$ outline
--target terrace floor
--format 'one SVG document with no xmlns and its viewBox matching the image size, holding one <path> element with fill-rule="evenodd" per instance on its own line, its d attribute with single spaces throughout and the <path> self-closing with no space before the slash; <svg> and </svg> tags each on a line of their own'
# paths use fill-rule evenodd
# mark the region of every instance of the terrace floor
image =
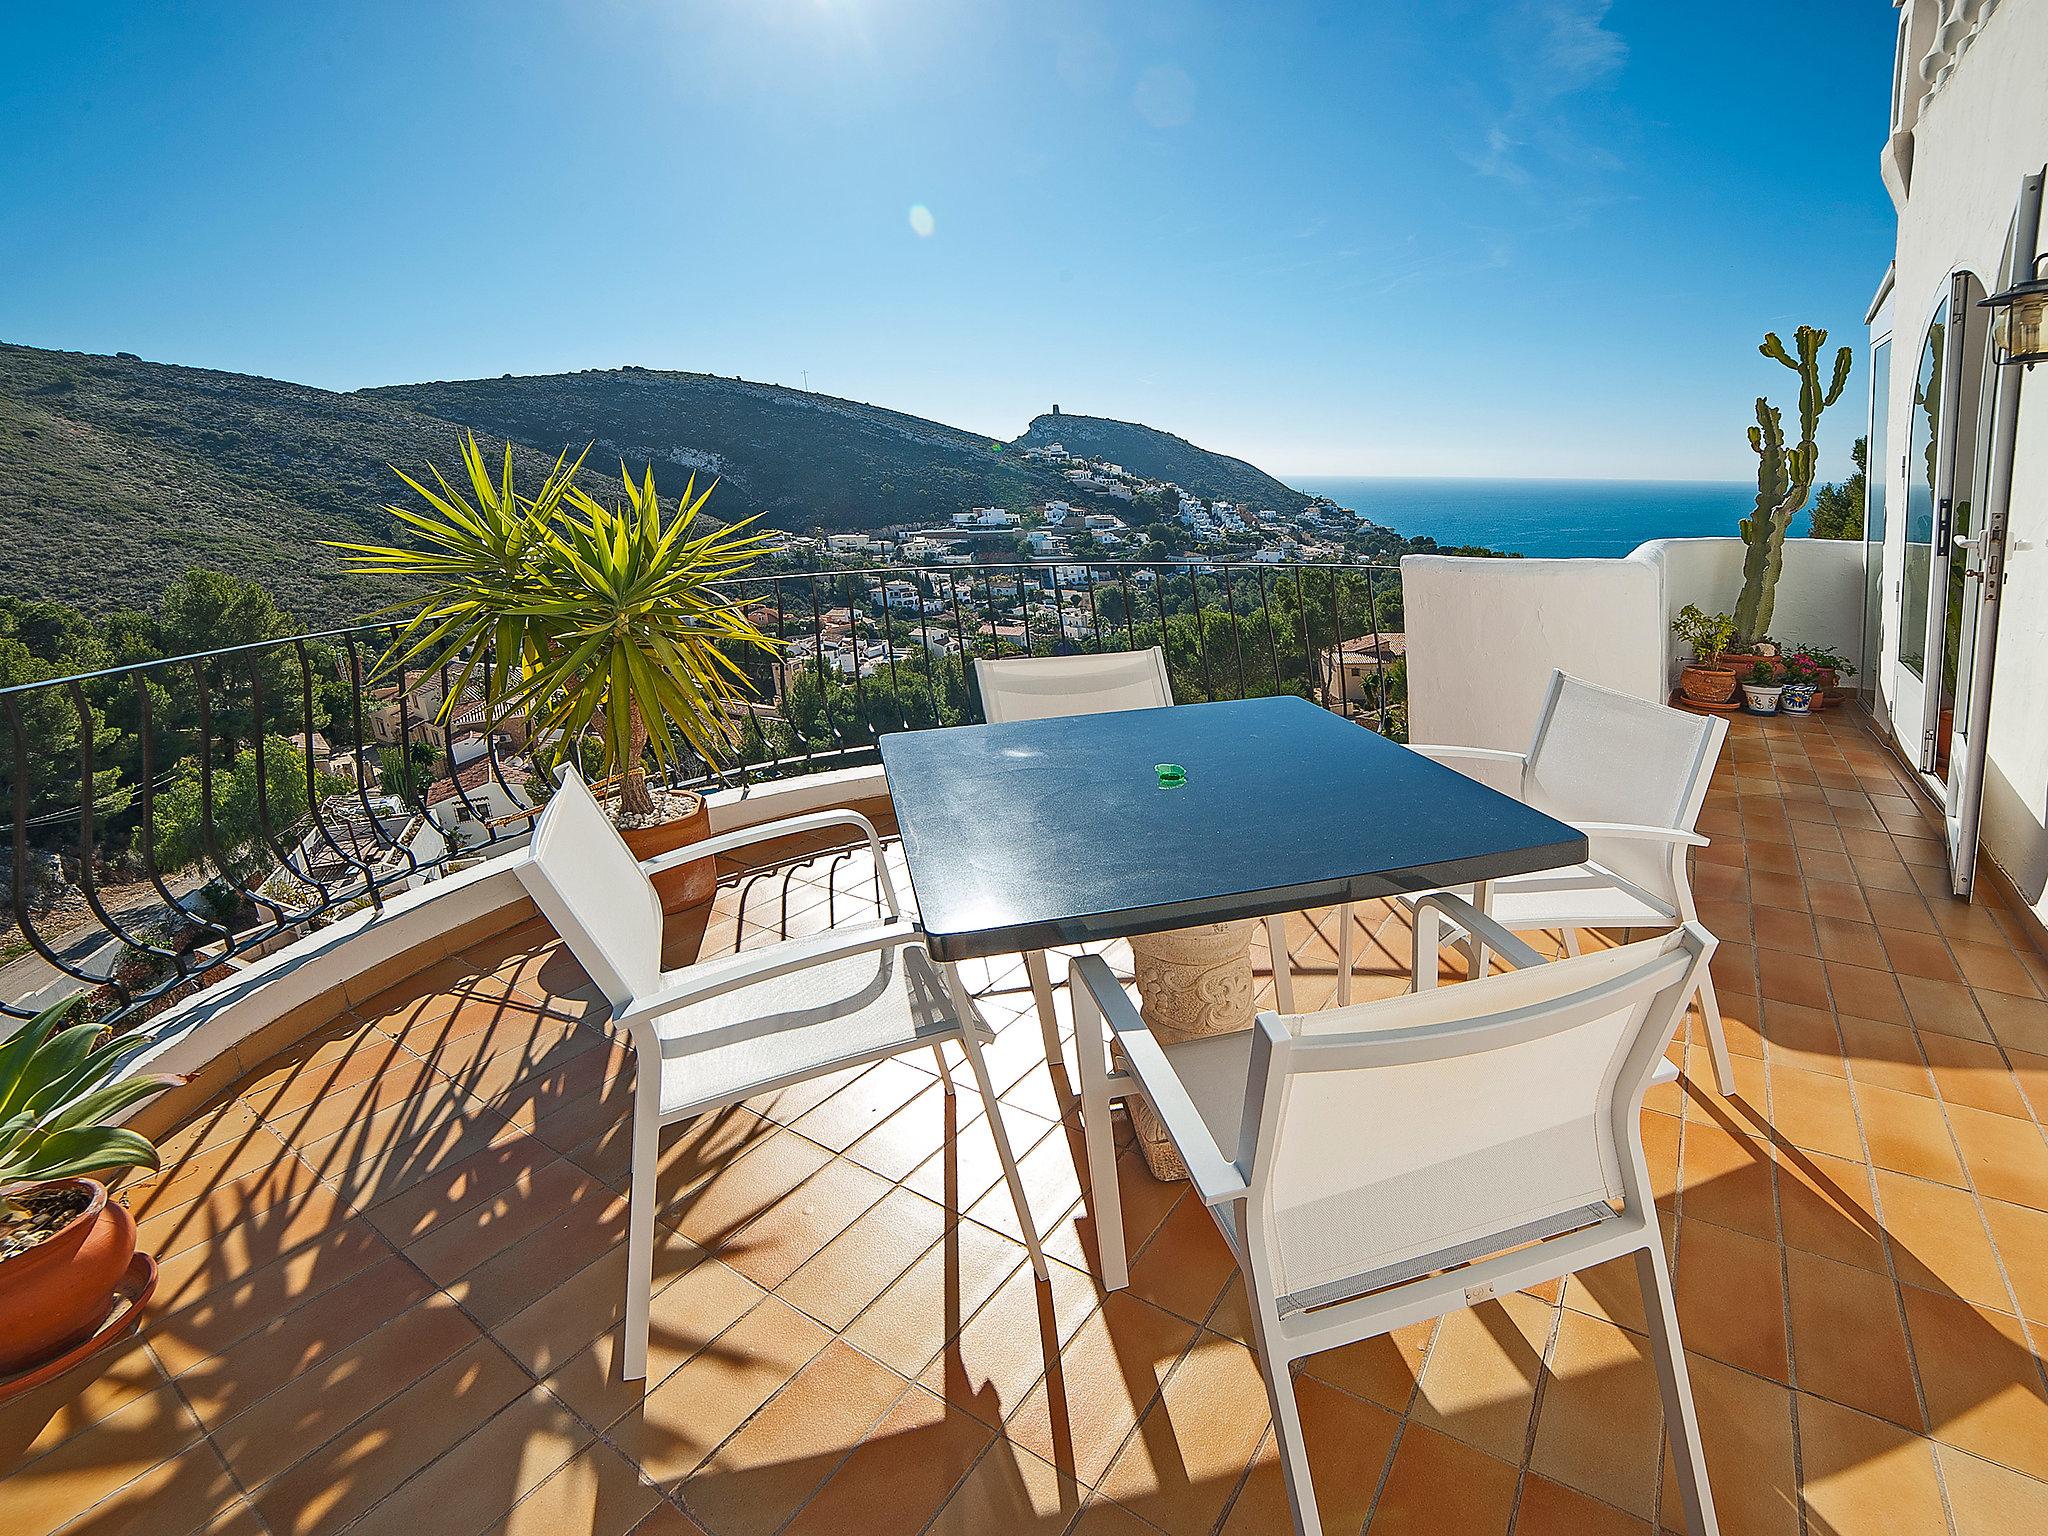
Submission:
<svg viewBox="0 0 2048 1536">
<path fill-rule="evenodd" d="M 537 924 L 443 961 L 331 1027 L 169 1139 L 164 1171 L 127 1194 L 164 1277 L 142 1336 L 110 1358 L 0 1410 L 0 1527 L 13 1536 L 54 1532 L 741 1533 L 1278 1532 L 1288 1528 L 1264 1401 L 1232 1261 L 1187 1186 L 1154 1184 L 1127 1149 L 1132 1288 L 1105 1298 L 1089 1277 L 1092 1241 L 1063 1088 L 1044 1065 L 1020 965 L 971 976 L 1000 1035 L 990 1057 L 1055 1269 L 1048 1291 L 1033 1286 L 973 1094 L 952 1111 L 919 1058 L 885 1063 L 677 1129 L 666 1145 L 652 1366 L 644 1397 L 611 1372 L 622 1295 L 627 1086 L 583 976 Z M 1936 825 L 1853 715 L 1736 723 L 1707 814 L 1698 881 L 1741 1086 L 1732 1101 L 1714 1093 L 1702 1046 L 1681 1042 L 1685 1080 L 1654 1092 L 1645 1139 L 1660 1189 L 1720 1520 L 1729 1533 L 1974 1533 L 2048 1529 L 2048 1141 L 2048 968 L 1996 901 L 1948 901 Z M 1298 1384 L 1328 1530 L 1594 1536 L 1681 1528 L 1631 1274 L 1596 1271 L 1309 1361 Z M 711 913 L 671 947 L 726 949 L 873 913 L 872 881 L 856 857 L 736 870 Z M 1367 911 L 1363 991 L 1404 986 L 1406 939 L 1391 911 Z M 1335 918 L 1297 924 L 1297 962 L 1327 991 Z"/>
</svg>

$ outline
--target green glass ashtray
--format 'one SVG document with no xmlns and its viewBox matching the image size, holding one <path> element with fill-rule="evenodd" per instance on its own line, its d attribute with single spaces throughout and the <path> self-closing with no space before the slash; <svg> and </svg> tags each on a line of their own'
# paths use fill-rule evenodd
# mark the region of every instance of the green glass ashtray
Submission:
<svg viewBox="0 0 2048 1536">
<path fill-rule="evenodd" d="M 1184 766 L 1174 763 L 1162 763 L 1154 765 L 1158 788 L 1165 790 L 1184 787 L 1187 782 L 1187 775 Z"/>
</svg>

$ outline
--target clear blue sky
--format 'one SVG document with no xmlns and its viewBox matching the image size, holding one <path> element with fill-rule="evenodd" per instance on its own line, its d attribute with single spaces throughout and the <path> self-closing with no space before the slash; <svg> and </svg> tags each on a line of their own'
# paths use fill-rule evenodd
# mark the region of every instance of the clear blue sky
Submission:
<svg viewBox="0 0 2048 1536">
<path fill-rule="evenodd" d="M 412 0 L 408 3 L 37 5 L 1 0 L 0 339 L 267 374 L 330 387 L 637 363 L 799 383 L 1009 437 L 1046 406 L 1144 420 L 1289 474 L 1503 474 L 1747 478 L 1744 427 L 1759 389 L 1787 402 L 1791 376 L 1754 352 L 1761 331 L 1811 321 L 1860 348 L 1851 397 L 1863 398 L 1862 313 L 1890 254 L 1892 217 L 1875 168 L 1886 125 L 1894 12 L 1881 0 L 1748 0 L 1708 7 L 1651 0 L 1342 0 L 1326 5 L 1050 0 Z M 1838 415 L 1824 468 L 1844 469 L 1858 404 Z"/>
</svg>

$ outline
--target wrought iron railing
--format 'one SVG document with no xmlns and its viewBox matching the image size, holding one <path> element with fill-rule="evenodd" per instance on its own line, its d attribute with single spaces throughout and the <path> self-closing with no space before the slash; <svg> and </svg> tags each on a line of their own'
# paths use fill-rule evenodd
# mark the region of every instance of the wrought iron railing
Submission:
<svg viewBox="0 0 2048 1536">
<path fill-rule="evenodd" d="M 222 968 L 459 865 L 523 843 L 545 789 L 518 720 L 499 719 L 477 669 L 444 723 L 440 706 L 461 668 L 378 676 L 390 629 L 359 625 L 0 688 L 2 802 L 10 823 L 0 1011 L 18 1018 L 69 989 L 88 988 L 108 1018 L 141 1018 L 224 973 Z M 752 577 L 731 584 L 732 595 L 780 645 L 774 655 L 743 658 L 757 695 L 736 721 L 736 751 L 722 764 L 692 761 L 672 776 L 676 788 L 736 786 L 875 760 L 881 734 L 980 719 L 971 663 L 977 656 L 1162 647 L 1180 701 L 1294 692 L 1391 734 L 1402 735 L 1406 708 L 1397 570 L 1338 565 L 1065 561 L 866 569 Z"/>
</svg>

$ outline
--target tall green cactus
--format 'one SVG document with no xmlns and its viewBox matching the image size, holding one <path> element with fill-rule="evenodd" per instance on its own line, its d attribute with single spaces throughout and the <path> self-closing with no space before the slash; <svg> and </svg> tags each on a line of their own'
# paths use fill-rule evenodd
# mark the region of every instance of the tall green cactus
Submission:
<svg viewBox="0 0 2048 1536">
<path fill-rule="evenodd" d="M 1828 335 L 1825 330 L 1803 325 L 1795 332 L 1796 361 L 1775 332 L 1767 333 L 1759 351 L 1800 375 L 1799 412 L 1800 436 L 1797 445 L 1787 448 L 1780 411 L 1761 396 L 1755 401 L 1757 424 L 1748 430 L 1750 446 L 1758 458 L 1757 493 L 1753 514 L 1740 521 L 1740 533 L 1745 546 L 1743 583 L 1734 614 L 1739 643 L 1755 642 L 1769 632 L 1777 583 L 1782 572 L 1783 543 L 1788 527 L 1810 495 L 1817 467 L 1816 429 L 1823 412 L 1840 397 L 1851 368 L 1853 351 L 1844 345 L 1835 355 L 1830 383 L 1822 389 L 1820 354 Z"/>
</svg>

